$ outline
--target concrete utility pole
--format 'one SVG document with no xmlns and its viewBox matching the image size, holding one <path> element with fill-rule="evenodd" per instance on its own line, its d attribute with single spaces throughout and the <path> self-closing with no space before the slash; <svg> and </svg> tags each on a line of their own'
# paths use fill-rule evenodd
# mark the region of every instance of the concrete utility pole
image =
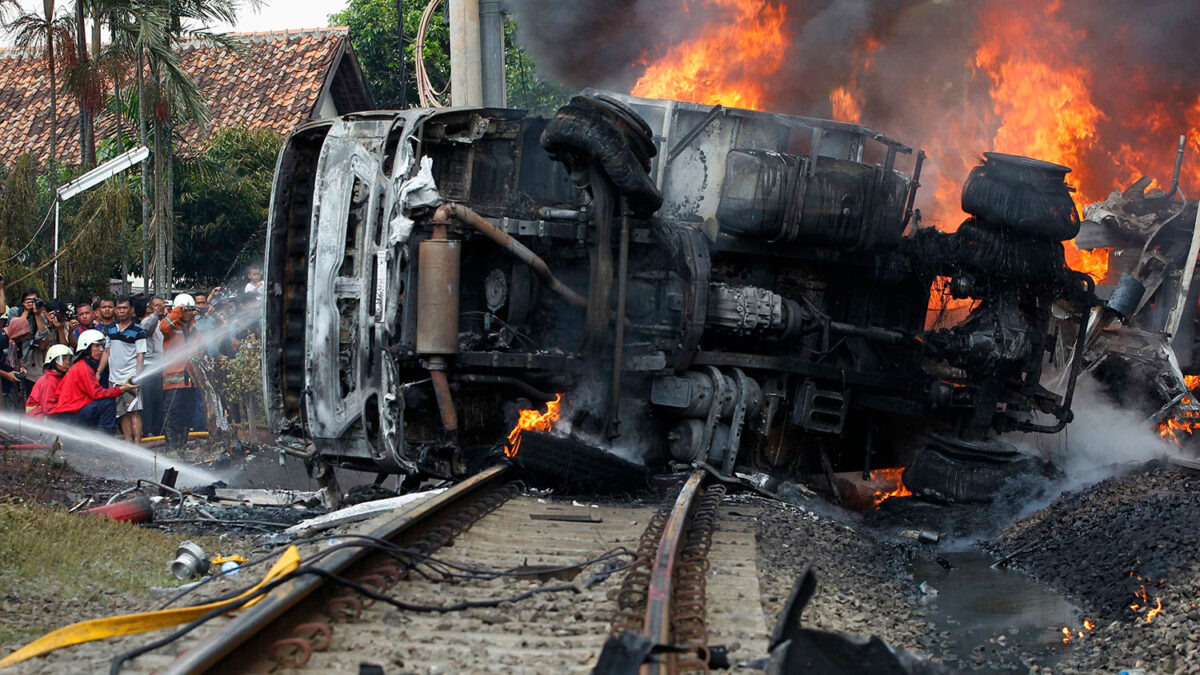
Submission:
<svg viewBox="0 0 1200 675">
<path fill-rule="evenodd" d="M 483 105 L 480 23 L 480 9 L 479 0 L 449 0 L 449 14 L 451 77 L 451 106 L 479 107 Z"/>
<path fill-rule="evenodd" d="M 505 60 L 504 11 L 501 0 L 478 0 L 481 20 L 480 29 L 481 37 L 482 95 L 483 105 L 490 107 L 506 108 L 506 81 Z"/>
<path fill-rule="evenodd" d="M 502 0 L 449 0 L 449 20 L 451 51 L 451 105 L 477 107 L 506 107 L 506 95 L 504 48 L 504 9 Z"/>
</svg>

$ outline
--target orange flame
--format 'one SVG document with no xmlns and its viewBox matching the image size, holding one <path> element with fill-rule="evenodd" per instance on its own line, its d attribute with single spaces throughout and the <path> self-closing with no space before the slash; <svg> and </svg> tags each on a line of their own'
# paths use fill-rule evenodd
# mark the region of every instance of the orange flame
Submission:
<svg viewBox="0 0 1200 675">
<path fill-rule="evenodd" d="M 1184 378 L 1185 385 L 1190 389 L 1188 390 L 1194 390 L 1198 387 L 1200 387 L 1200 375 L 1185 375 Z"/>
<path fill-rule="evenodd" d="M 926 330 L 951 328 L 964 322 L 968 316 L 981 302 L 968 298 L 954 298 L 950 292 L 950 277 L 938 276 L 931 285 L 925 325 Z"/>
<path fill-rule="evenodd" d="M 1098 284 L 1103 283 L 1108 274 L 1109 262 L 1109 256 L 1113 248 L 1098 248 L 1089 250 L 1076 248 L 1074 241 L 1065 241 L 1064 246 L 1067 265 L 1074 270 L 1086 273 Z"/>
<path fill-rule="evenodd" d="M 882 469 L 876 470 L 871 472 L 870 476 L 872 480 L 884 480 L 895 483 L 895 487 L 890 490 L 879 490 L 874 493 L 874 504 L 877 508 L 884 501 L 893 497 L 911 496 L 912 494 L 903 483 L 902 479 L 903 467 L 898 468 Z"/>
<path fill-rule="evenodd" d="M 1152 609 L 1145 615 L 1144 619 L 1147 623 L 1151 623 L 1156 616 L 1161 612 L 1162 608 L 1162 604 L 1160 599 L 1158 596 L 1155 597 L 1156 607 Z"/>
<path fill-rule="evenodd" d="M 861 121 L 861 108 L 853 93 L 847 87 L 839 87 L 830 92 L 830 98 L 833 108 L 833 115 L 836 120 L 857 124 Z"/>
<path fill-rule="evenodd" d="M 766 101 L 765 83 L 781 68 L 789 41 L 782 30 L 786 14 L 785 5 L 764 0 L 699 0 L 720 11 L 721 19 L 708 22 L 698 35 L 671 48 L 661 59 L 649 64 L 632 90 L 633 95 L 652 98 L 665 98 L 738 108 L 762 109 Z"/>
<path fill-rule="evenodd" d="M 1068 644 L 1074 639 L 1082 639 L 1085 637 L 1086 633 L 1092 631 L 1095 627 L 1095 623 L 1085 618 L 1082 623 L 1084 630 L 1080 631 L 1078 630 L 1074 631 L 1075 637 L 1072 637 L 1072 631 L 1070 627 L 1064 625 L 1061 629 L 1062 639 L 1063 644 Z"/>
<path fill-rule="evenodd" d="M 1135 596 L 1140 602 L 1130 604 L 1129 606 L 1135 613 L 1143 609 L 1148 609 L 1147 613 L 1141 618 L 1147 623 L 1151 623 L 1154 619 L 1163 609 L 1161 600 L 1159 596 L 1154 596 L 1153 601 L 1155 605 L 1152 609 L 1150 606 L 1150 599 L 1144 583 L 1139 586 L 1138 590 L 1134 591 Z M 1144 579 L 1139 575 L 1136 580 L 1152 584 L 1154 584 L 1154 580 L 1148 577 Z M 1165 579 L 1158 580 L 1159 585 L 1165 584 Z M 1134 577 L 1134 572 L 1130 572 L 1130 577 Z"/>
<path fill-rule="evenodd" d="M 1107 117 L 1091 100 L 1092 73 L 1085 65 L 1075 62 L 1070 45 L 1082 38 L 1062 13 L 1062 0 L 1051 0 L 1032 12 L 1016 3 L 993 4 L 980 21 L 980 39 L 973 64 L 976 73 L 984 75 L 990 83 L 991 112 L 1000 123 L 990 140 L 992 150 L 1037 158 L 1073 168 L 1066 181 L 1078 191 L 1090 177 L 1083 156 L 1097 144 L 1097 125 Z M 956 168 L 960 162 L 962 177 L 975 164 L 975 155 L 961 146 L 987 139 L 988 132 L 965 123 L 933 144 L 930 155 L 942 157 Z M 934 186 L 935 198 L 934 221 L 943 229 L 953 230 L 964 217 L 959 208 L 959 172 L 942 170 Z M 1099 284 L 1107 275 L 1111 249 L 1079 250 L 1071 240 L 1065 244 L 1066 263 L 1073 269 L 1087 273 Z M 1095 201 L 1103 195 L 1076 192 L 1075 200 L 1078 208 Z"/>
<path fill-rule="evenodd" d="M 559 418 L 562 398 L 563 394 L 558 393 L 554 401 L 546 402 L 546 409 L 544 413 L 534 409 L 521 410 L 517 424 L 507 435 L 507 444 L 504 449 L 505 456 L 511 458 L 517 455 L 521 442 L 521 435 L 523 431 L 535 431 L 548 432 L 552 430 L 553 425 Z"/>
<path fill-rule="evenodd" d="M 1150 175 L 1164 188 L 1173 168 L 1175 143 L 1179 133 L 1187 133 L 1190 159 L 1185 163 L 1181 184 L 1185 187 L 1200 185 L 1200 133 L 1200 96 L 1181 108 L 1142 92 L 1138 82 L 1112 83 L 1073 46 L 1094 39 L 1074 22 L 1063 0 L 999 0 L 983 3 L 972 36 L 975 51 L 963 66 L 961 105 L 945 106 L 922 141 L 929 155 L 922 198 L 925 222 L 953 232 L 965 217 L 959 208 L 962 182 L 985 149 L 1024 155 L 1072 167 L 1068 179 L 1079 207 L 1103 199 L 1111 190 L 1125 187 L 1142 175 Z M 703 9 L 714 17 L 681 43 L 654 47 L 642 57 L 643 73 L 631 90 L 636 95 L 749 108 L 787 111 L 787 101 L 781 97 L 795 84 L 782 85 L 780 77 L 793 38 L 784 31 L 800 5 L 776 0 L 678 0 L 687 15 Z M 887 39 L 870 35 L 848 49 L 851 64 L 843 80 L 827 93 L 834 119 L 871 124 L 871 90 L 864 86 Z M 1073 242 L 1065 242 L 1066 264 L 1102 283 L 1109 273 L 1109 249 L 1078 250 Z M 1122 100 L 1138 97 L 1147 101 L 1139 115 L 1103 109 L 1106 91 L 1116 85 L 1130 91 Z"/>
<path fill-rule="evenodd" d="M 1182 447 L 1185 440 L 1195 433 L 1200 427 L 1200 412 L 1187 408 L 1178 410 L 1173 414 L 1163 419 L 1156 426 L 1156 431 L 1163 440 L 1172 442 L 1176 445 Z M 1189 405 L 1193 402 L 1186 397 L 1180 401 L 1184 405 Z M 1185 383 L 1189 382 L 1187 378 L 1197 376 L 1185 376 Z"/>
</svg>

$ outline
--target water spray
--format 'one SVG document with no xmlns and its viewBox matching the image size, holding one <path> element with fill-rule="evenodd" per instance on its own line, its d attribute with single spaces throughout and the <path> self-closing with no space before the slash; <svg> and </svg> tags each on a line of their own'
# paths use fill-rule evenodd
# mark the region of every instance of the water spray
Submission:
<svg viewBox="0 0 1200 675">
<path fill-rule="evenodd" d="M 151 368 L 146 369 L 131 380 L 133 384 L 138 385 L 147 378 L 184 363 L 195 357 L 200 355 L 212 345 L 217 344 L 250 325 L 258 316 L 258 307 L 241 309 L 223 326 L 214 331 L 198 332 L 181 347 L 164 352 L 163 358 Z"/>
<path fill-rule="evenodd" d="M 29 438 L 40 435 L 44 438 L 56 437 L 73 441 L 84 447 L 100 449 L 136 463 L 139 471 L 150 472 L 156 471 L 158 455 L 150 450 L 96 430 L 41 418 L 31 418 L 22 414 L 4 411 L 0 411 L 0 427 L 15 435 Z M 207 485 L 220 480 L 220 476 L 213 471 L 189 465 L 173 457 L 172 462 L 179 471 L 179 479 L 189 485 Z"/>
</svg>

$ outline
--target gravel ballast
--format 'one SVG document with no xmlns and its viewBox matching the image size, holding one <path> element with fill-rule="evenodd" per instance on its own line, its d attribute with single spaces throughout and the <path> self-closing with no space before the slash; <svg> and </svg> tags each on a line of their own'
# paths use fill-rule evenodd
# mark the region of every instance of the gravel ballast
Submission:
<svg viewBox="0 0 1200 675">
<path fill-rule="evenodd" d="M 1115 672 L 1133 667 L 1156 673 L 1188 673 L 1200 671 L 1200 556 L 1200 530 L 1200 478 L 1154 463 L 1077 491 L 1063 493 L 1046 508 L 1009 526 L 987 546 L 995 555 L 1014 555 L 1010 565 L 1042 581 L 1075 601 L 1097 628 L 1080 637 L 1071 657 L 1056 673 Z M 1147 619 L 1161 601 L 1161 611 Z"/>
</svg>

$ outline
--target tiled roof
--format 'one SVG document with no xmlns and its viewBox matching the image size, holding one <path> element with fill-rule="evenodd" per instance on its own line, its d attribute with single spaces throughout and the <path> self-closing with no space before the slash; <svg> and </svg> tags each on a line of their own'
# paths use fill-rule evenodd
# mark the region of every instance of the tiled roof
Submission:
<svg viewBox="0 0 1200 675">
<path fill-rule="evenodd" d="M 346 27 L 275 32 L 230 34 L 241 46 L 231 49 L 203 40 L 185 40 L 177 49 L 183 68 L 194 77 L 208 99 L 213 128 L 237 126 L 268 128 L 284 133 L 313 118 L 323 86 L 329 80 L 330 70 L 349 38 Z M 8 162 L 22 153 L 31 153 L 40 159 L 48 158 L 50 139 L 50 86 L 44 59 L 24 50 L 4 49 L 0 51 L 0 162 Z M 69 163 L 79 162 L 79 124 L 76 101 L 60 89 L 58 96 L 58 158 Z M 199 128 L 182 128 L 184 148 L 202 139 Z M 60 86 L 65 73 L 59 72 Z"/>
</svg>

